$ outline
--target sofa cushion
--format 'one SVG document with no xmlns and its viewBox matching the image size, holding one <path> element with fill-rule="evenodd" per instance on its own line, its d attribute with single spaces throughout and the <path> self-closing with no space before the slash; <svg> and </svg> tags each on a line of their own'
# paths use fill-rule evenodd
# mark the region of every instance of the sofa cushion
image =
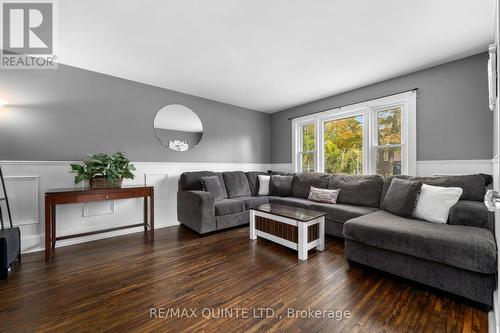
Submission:
<svg viewBox="0 0 500 333">
<path fill-rule="evenodd" d="M 333 175 L 330 179 L 328 188 L 333 189 L 341 189 L 337 202 L 339 203 L 371 207 L 380 207 L 380 197 L 384 183 L 383 177 L 376 175 Z"/>
<path fill-rule="evenodd" d="M 180 175 L 178 183 L 178 191 L 191 190 L 204 190 L 201 182 L 201 178 L 207 176 L 212 176 L 217 175 L 220 181 L 223 186 L 224 198 L 228 198 L 224 180 L 221 173 L 209 171 L 198 171 L 194 172 L 185 172 Z"/>
<path fill-rule="evenodd" d="M 258 178 L 259 185 L 259 189 L 257 194 L 260 196 L 268 196 L 269 194 L 270 180 L 270 176 L 268 175 L 259 175 Z"/>
<path fill-rule="evenodd" d="M 246 174 L 250 188 L 251 196 L 255 196 L 258 195 L 259 187 L 259 181 L 258 176 L 261 175 L 269 175 L 269 174 L 265 172 L 256 171 L 252 171 L 250 172 L 246 172 Z"/>
<path fill-rule="evenodd" d="M 344 225 L 344 234 L 345 238 L 380 248 L 468 270 L 476 272 L 490 274 L 496 272 L 496 247 L 493 234 L 487 229 L 464 226 L 432 223 L 413 219 L 402 218 L 384 211 L 379 211 L 349 220 Z"/>
<path fill-rule="evenodd" d="M 239 197 L 238 200 L 240 200 L 244 201 L 246 209 L 251 209 L 270 202 L 270 198 L 267 196 L 257 196 L 251 197 L 253 196 L 249 196 L 247 197 Z"/>
<path fill-rule="evenodd" d="M 231 214 L 243 211 L 245 210 L 245 205 L 244 201 L 237 199 L 225 199 L 214 203 L 216 204 L 215 205 L 215 216 Z"/>
<path fill-rule="evenodd" d="M 285 197 L 291 196 L 293 176 L 271 175 L 269 187 L 269 194 L 274 196 L 278 196 Z"/>
<path fill-rule="evenodd" d="M 434 177 L 415 177 L 403 175 L 391 176 L 387 178 L 384 183 L 381 198 L 381 206 L 386 193 L 390 185 L 392 178 L 419 180 L 428 185 L 447 187 L 459 187 L 463 189 L 463 192 L 459 200 L 479 201 L 482 202 L 486 193 L 485 178 L 479 175 L 473 175 L 444 176 Z"/>
<path fill-rule="evenodd" d="M 224 199 L 224 193 L 223 186 L 220 182 L 220 180 L 218 176 L 205 176 L 207 177 L 202 177 L 201 180 L 203 187 L 205 191 L 211 193 L 214 197 L 214 201 L 219 201 Z"/>
<path fill-rule="evenodd" d="M 313 202 L 309 207 L 310 209 L 319 211 L 327 213 L 326 218 L 328 220 L 334 221 L 338 223 L 344 223 L 350 219 L 354 218 L 374 212 L 378 210 L 377 208 L 362 206 L 349 205 L 341 204 L 333 204 L 317 203 Z"/>
<path fill-rule="evenodd" d="M 222 173 L 227 191 L 228 198 L 234 198 L 244 196 L 250 196 L 251 193 L 247 177 L 245 173 L 241 171 L 234 171 L 230 172 L 224 172 Z"/>
<path fill-rule="evenodd" d="M 310 191 L 311 186 L 313 187 L 327 189 L 328 185 L 331 175 L 323 173 L 297 173 L 293 176 L 292 187 L 292 196 L 304 198 L 308 198 Z"/>
<path fill-rule="evenodd" d="M 460 200 L 451 208 L 449 214 L 448 223 L 454 225 L 461 225 L 477 227 L 488 229 L 493 232 L 494 230 L 494 213 L 489 211 L 486 206 L 483 202 L 470 201 Z"/>
<path fill-rule="evenodd" d="M 383 208 L 384 210 L 399 216 L 406 217 L 411 217 L 414 210 L 417 199 L 417 197 L 422 186 L 422 182 L 417 180 L 409 180 L 393 178 L 383 202 Z"/>
<path fill-rule="evenodd" d="M 271 195 L 270 200 L 271 203 L 275 203 L 287 205 L 295 207 L 304 208 L 309 208 L 309 207 L 313 202 L 306 199 L 293 197 L 276 197 L 272 196 Z"/>
</svg>

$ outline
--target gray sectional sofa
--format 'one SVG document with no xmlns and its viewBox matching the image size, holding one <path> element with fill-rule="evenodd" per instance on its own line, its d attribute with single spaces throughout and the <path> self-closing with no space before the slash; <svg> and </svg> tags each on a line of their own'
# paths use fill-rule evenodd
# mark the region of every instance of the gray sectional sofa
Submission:
<svg viewBox="0 0 500 333">
<path fill-rule="evenodd" d="M 258 175 L 263 172 L 185 172 L 180 176 L 178 192 L 178 221 L 202 235 L 207 233 L 249 223 L 249 209 L 268 202 L 286 204 L 326 212 L 326 233 L 338 237 L 345 238 L 345 253 L 349 261 L 366 265 L 446 291 L 491 306 L 495 282 L 497 251 L 494 236 L 494 223 L 493 214 L 489 212 L 483 202 L 485 191 L 485 179 L 480 175 L 416 178 L 429 185 L 462 187 L 463 193 L 459 201 L 451 210 L 447 224 L 432 223 L 411 218 L 403 218 L 381 210 L 383 200 L 392 179 L 374 175 L 361 176 L 335 175 L 315 173 L 298 173 L 293 175 L 291 195 L 285 197 L 277 196 L 258 196 Z M 319 203 L 307 200 L 311 186 L 322 188 L 341 189 L 335 205 Z M 223 200 L 215 201 L 212 194 L 203 190 L 201 177 L 217 175 L 225 190 Z M 407 176 L 395 176 L 399 178 L 411 178 Z"/>
</svg>

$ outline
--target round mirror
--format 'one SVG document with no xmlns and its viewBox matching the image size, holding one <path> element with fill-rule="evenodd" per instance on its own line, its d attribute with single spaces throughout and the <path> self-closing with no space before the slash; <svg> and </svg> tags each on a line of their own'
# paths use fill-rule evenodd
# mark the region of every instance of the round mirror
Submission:
<svg viewBox="0 0 500 333">
<path fill-rule="evenodd" d="M 200 142 L 203 135 L 203 126 L 201 121 L 194 111 L 182 105 L 176 104 L 168 105 L 159 110 L 154 119 L 154 132 L 161 144 L 175 151 L 186 151 L 195 147 Z"/>
</svg>

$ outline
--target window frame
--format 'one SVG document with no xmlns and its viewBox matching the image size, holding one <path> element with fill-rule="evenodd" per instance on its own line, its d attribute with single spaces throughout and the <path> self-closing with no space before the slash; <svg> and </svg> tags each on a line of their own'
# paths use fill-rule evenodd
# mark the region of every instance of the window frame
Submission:
<svg viewBox="0 0 500 333">
<path fill-rule="evenodd" d="M 313 123 L 316 123 L 316 145 L 314 155 L 314 168 L 315 172 L 324 172 L 324 124 L 328 121 L 362 115 L 363 119 L 363 174 L 376 174 L 376 150 L 382 146 L 378 146 L 377 112 L 396 107 L 401 107 L 401 174 L 416 175 L 416 152 L 417 148 L 416 131 L 416 91 L 411 91 L 333 109 L 302 117 L 292 119 L 292 157 L 293 170 L 296 172 L 302 172 L 301 159 L 301 130 L 302 126 Z"/>
</svg>

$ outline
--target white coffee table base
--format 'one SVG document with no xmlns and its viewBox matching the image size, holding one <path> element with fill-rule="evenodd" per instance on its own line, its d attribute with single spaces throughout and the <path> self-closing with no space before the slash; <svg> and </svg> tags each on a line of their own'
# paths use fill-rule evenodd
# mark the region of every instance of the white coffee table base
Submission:
<svg viewBox="0 0 500 333">
<path fill-rule="evenodd" d="M 323 216 L 307 222 L 298 221 L 293 219 L 263 212 L 254 210 L 250 210 L 250 239 L 254 240 L 258 237 L 264 238 L 298 251 L 298 258 L 301 260 L 307 260 L 308 256 L 308 250 L 315 248 L 319 251 L 323 251 L 325 247 L 325 217 Z M 256 228 L 256 218 L 260 217 L 277 222 L 297 227 L 298 230 L 297 241 L 292 241 L 264 231 L 260 230 Z M 308 242 L 308 228 L 315 225 L 319 225 L 318 238 Z M 296 237 L 288 237 L 292 239 Z"/>
</svg>

